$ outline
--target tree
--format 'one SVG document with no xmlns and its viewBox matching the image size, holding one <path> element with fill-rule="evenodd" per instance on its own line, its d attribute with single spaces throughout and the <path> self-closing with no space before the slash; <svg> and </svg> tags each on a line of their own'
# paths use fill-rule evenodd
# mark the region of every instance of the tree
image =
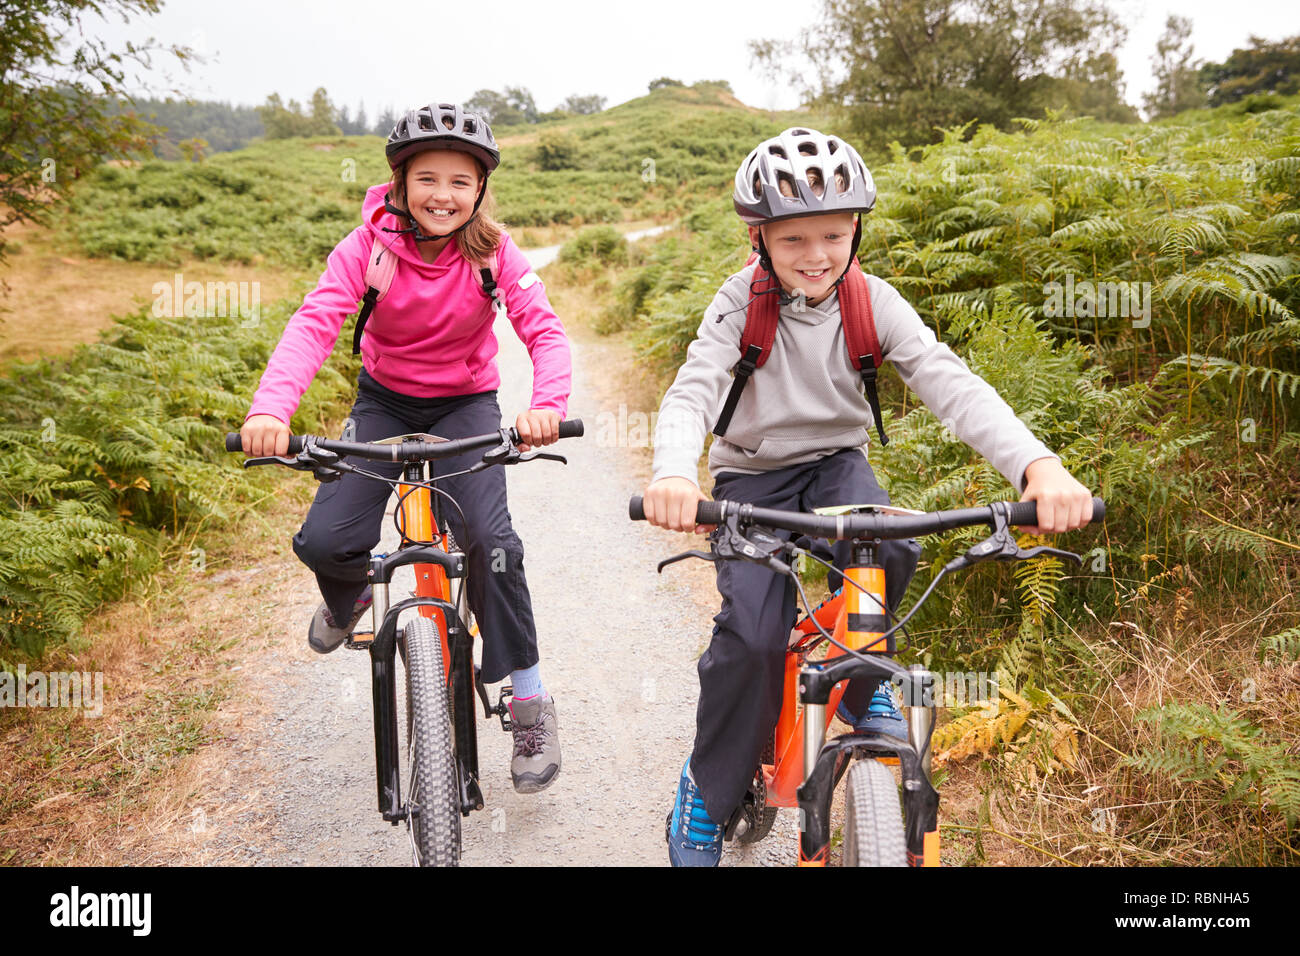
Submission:
<svg viewBox="0 0 1300 956">
<path fill-rule="evenodd" d="M 560 105 L 559 109 L 578 115 L 588 115 L 597 113 L 603 110 L 606 98 L 595 94 L 584 96 L 574 95 L 570 96 Z"/>
<path fill-rule="evenodd" d="M 365 135 L 370 133 L 364 104 L 364 100 L 359 101 L 355 122 L 351 133 L 358 135 Z"/>
<path fill-rule="evenodd" d="M 505 93 L 507 104 L 521 114 L 525 123 L 538 123 L 539 113 L 532 95 L 526 88 L 518 87 L 507 87 Z"/>
<path fill-rule="evenodd" d="M 1124 83 L 1117 59 L 1111 52 L 1096 55 L 1064 64 L 1060 69 L 1061 75 L 1053 77 L 1043 74 L 1028 82 L 1025 87 L 1027 114 L 1040 115 L 1047 109 L 1056 110 L 1065 109 L 1077 115 L 1086 115 L 1105 122 L 1131 123 L 1139 121 L 1138 112 L 1123 99 Z"/>
<path fill-rule="evenodd" d="M 1143 96 L 1143 105 L 1152 118 L 1171 116 L 1181 111 L 1206 105 L 1206 97 L 1199 78 L 1200 61 L 1193 61 L 1193 47 L 1190 41 L 1192 20 L 1171 14 L 1167 19 L 1164 33 L 1157 42 L 1155 54 L 1151 59 L 1157 85 L 1154 92 Z"/>
<path fill-rule="evenodd" d="M 536 106 L 532 95 L 526 88 L 516 87 L 507 87 L 504 92 L 482 89 L 473 94 L 464 104 L 465 108 L 481 115 L 490 125 L 497 126 L 535 123 L 540 120 L 540 114 Z"/>
<path fill-rule="evenodd" d="M 799 84 L 812 105 L 833 110 L 868 149 L 879 150 L 894 138 L 909 146 L 938 140 L 937 127 L 956 127 L 974 121 L 1005 127 L 1017 116 L 1041 112 L 1043 105 L 1070 106 L 1070 87 L 1057 84 L 1056 104 L 1043 104 L 1042 97 L 1052 92 L 1051 78 L 1105 77 L 1109 68 L 1099 57 L 1114 52 L 1127 33 L 1117 18 L 1100 0 L 825 0 L 823 13 L 793 41 L 765 40 L 751 43 L 751 53 L 769 75 L 781 82 Z M 804 55 L 815 68 L 811 82 L 792 75 L 795 56 Z M 1120 81 L 1117 67 L 1112 71 L 1114 85 Z"/>
<path fill-rule="evenodd" d="M 523 114 L 511 105 L 505 95 L 493 90 L 481 89 L 465 101 L 464 107 L 480 115 L 491 125 L 507 125 L 524 122 Z"/>
<path fill-rule="evenodd" d="M 0 193 L 0 229 L 18 221 L 46 222 L 53 200 L 67 198 L 73 182 L 105 159 L 124 158 L 150 149 L 159 131 L 137 115 L 125 90 L 125 73 L 132 62 L 148 68 L 155 52 L 177 57 L 183 62 L 193 55 L 187 48 L 128 42 L 122 50 L 112 50 L 82 25 L 82 14 L 111 15 L 153 15 L 161 8 L 160 0 L 8 0 L 0 3 Z M 4 262 L 6 245 L 0 236 L 0 262 Z"/>
<path fill-rule="evenodd" d="M 1273 43 L 1252 35 L 1250 39 L 1251 47 L 1247 49 L 1236 49 L 1223 64 L 1206 64 L 1200 71 L 1200 80 L 1208 88 L 1210 105 L 1215 107 L 1237 101 L 1250 94 L 1267 92 L 1288 95 L 1300 92 L 1300 34 Z"/>
<path fill-rule="evenodd" d="M 327 92 L 323 86 L 314 91 L 311 103 L 309 135 L 340 135 L 341 131 L 336 122 L 337 111 L 329 99 Z"/>
<path fill-rule="evenodd" d="M 387 138 L 395 127 L 399 118 L 393 107 L 390 105 L 383 110 L 379 115 L 373 128 L 373 134 Z"/>
<path fill-rule="evenodd" d="M 664 76 L 656 79 L 649 82 L 648 87 L 649 93 L 659 89 L 671 87 L 685 87 L 681 81 Z"/>
</svg>

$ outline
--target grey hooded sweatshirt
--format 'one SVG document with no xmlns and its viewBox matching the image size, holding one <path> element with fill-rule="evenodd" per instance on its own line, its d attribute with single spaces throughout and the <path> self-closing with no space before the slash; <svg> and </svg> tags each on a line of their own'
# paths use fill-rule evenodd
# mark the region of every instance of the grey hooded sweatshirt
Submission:
<svg viewBox="0 0 1300 956">
<path fill-rule="evenodd" d="M 781 306 L 777 333 L 770 356 L 745 387 L 724 438 L 715 438 L 708 458 L 711 475 L 726 471 L 754 474 L 816 460 L 846 448 L 858 448 L 865 454 L 874 421 L 859 378 L 848 357 L 836 291 L 817 306 L 797 303 Z M 1058 458 L 1030 432 L 1001 397 L 935 336 L 898 292 L 883 279 L 867 275 L 868 290 L 884 359 L 892 363 L 904 382 L 955 435 L 986 458 L 1019 491 L 1024 491 L 1024 468 L 1037 458 Z M 686 360 L 663 399 L 655 431 L 653 480 L 676 476 L 697 482 L 697 465 L 706 437 L 716 422 L 732 382 L 730 372 L 739 359 L 751 278 L 756 267 L 753 263 L 725 281 L 706 312 Z"/>
</svg>

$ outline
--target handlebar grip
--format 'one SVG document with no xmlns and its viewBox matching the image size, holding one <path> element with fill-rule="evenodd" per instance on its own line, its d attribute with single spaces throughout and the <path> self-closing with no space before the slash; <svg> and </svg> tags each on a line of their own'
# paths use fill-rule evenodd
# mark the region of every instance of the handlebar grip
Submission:
<svg viewBox="0 0 1300 956">
<path fill-rule="evenodd" d="M 1019 526 L 1035 526 L 1037 522 L 1037 501 L 1010 502 L 1010 523 Z M 1100 498 L 1095 496 L 1092 500 L 1093 504 L 1093 513 L 1089 523 L 1096 524 L 1104 520 L 1105 514 L 1105 502 Z"/>
<path fill-rule="evenodd" d="M 225 437 L 225 447 L 228 452 L 242 452 L 242 439 L 240 433 L 227 433 Z M 290 435 L 287 455 L 296 455 L 302 450 L 303 440 L 302 436 L 294 435 Z"/>
<path fill-rule="evenodd" d="M 701 525 L 714 524 L 720 524 L 723 520 L 722 507 L 719 502 L 707 500 L 700 500 L 697 507 L 696 523 Z M 638 495 L 631 498 L 629 502 L 629 518 L 634 521 L 646 520 L 644 510 L 643 497 Z"/>
<path fill-rule="evenodd" d="M 581 419 L 560 421 L 558 433 L 559 438 L 581 437 L 584 433 L 584 426 Z"/>
<path fill-rule="evenodd" d="M 696 520 L 699 525 L 720 524 L 723 520 L 722 507 L 717 501 L 707 500 L 698 501 Z"/>
</svg>

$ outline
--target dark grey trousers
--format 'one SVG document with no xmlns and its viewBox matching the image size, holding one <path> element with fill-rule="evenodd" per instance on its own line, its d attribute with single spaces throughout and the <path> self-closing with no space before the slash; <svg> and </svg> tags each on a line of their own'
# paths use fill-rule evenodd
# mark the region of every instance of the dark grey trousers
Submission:
<svg viewBox="0 0 1300 956">
<path fill-rule="evenodd" d="M 483 639 L 482 672 L 486 683 L 501 681 L 513 670 L 531 667 L 539 661 L 533 613 L 523 565 L 524 552 L 507 510 L 505 471 L 499 467 L 439 482 L 436 486 L 452 496 L 465 514 L 463 523 L 457 510 L 444 502 L 442 512 L 468 561 L 468 603 L 478 622 Z M 392 488 L 374 480 L 346 474 L 339 480 L 321 485 L 302 527 L 292 540 L 295 553 L 315 573 L 323 597 L 335 620 L 349 620 L 355 600 L 365 588 L 368 557 L 380 539 L 382 519 Z M 379 384 L 363 370 L 351 416 L 356 441 L 372 441 L 401 434 L 423 432 L 450 439 L 489 433 L 501 427 L 501 416 L 495 392 L 445 398 L 416 398 L 397 393 Z M 481 459 L 482 450 L 433 463 L 434 475 L 447 475 L 467 468 Z M 400 463 L 353 462 L 369 471 L 395 478 L 401 474 Z"/>
<path fill-rule="evenodd" d="M 699 660 L 700 694 L 697 709 L 697 732 L 690 766 L 710 816 L 716 822 L 724 822 L 741 800 L 758 765 L 764 742 L 774 734 L 782 696 L 786 646 L 796 617 L 797 599 L 792 583 L 766 568 L 744 561 L 726 561 L 716 565 L 717 586 L 723 600 L 709 647 Z M 888 494 L 878 486 L 867 460 L 860 450 L 847 449 L 810 463 L 754 475 L 723 472 L 716 477 L 712 498 L 744 502 L 767 508 L 802 511 L 842 504 L 888 504 Z M 886 574 L 886 600 L 891 610 L 897 608 L 916 568 L 921 546 L 913 539 L 882 542 L 875 555 Z M 846 692 L 855 713 L 863 713 L 879 682 L 860 688 L 855 680 Z M 837 542 L 833 550 L 834 565 L 843 570 L 851 558 L 849 542 Z M 839 587 L 840 575 L 831 575 L 830 588 Z"/>
</svg>

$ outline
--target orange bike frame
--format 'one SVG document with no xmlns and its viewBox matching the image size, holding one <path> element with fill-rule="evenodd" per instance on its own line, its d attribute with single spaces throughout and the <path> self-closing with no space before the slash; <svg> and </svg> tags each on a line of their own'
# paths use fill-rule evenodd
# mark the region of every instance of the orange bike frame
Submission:
<svg viewBox="0 0 1300 956">
<path fill-rule="evenodd" d="M 432 503 L 433 493 L 426 487 L 398 482 L 398 492 L 401 511 L 402 547 L 412 541 L 432 542 L 438 534 L 438 546 L 447 552 L 446 540 L 436 525 Z M 450 585 L 446 573 L 440 566 L 431 564 L 412 564 L 416 585 L 415 596 L 436 598 L 451 604 Z M 444 672 L 449 683 L 452 673 L 448 638 L 448 625 L 443 610 L 424 604 L 417 609 L 421 616 L 435 619 L 442 642 Z"/>
<path fill-rule="evenodd" d="M 799 676 L 807 658 L 807 648 L 819 632 L 814 620 L 833 635 L 835 641 L 859 652 L 886 653 L 885 577 L 884 568 L 868 565 L 847 567 L 842 573 L 848 583 L 818 607 L 793 630 L 794 639 L 785 659 L 783 700 L 775 732 L 775 765 L 762 765 L 768 805 L 796 808 L 799 804 L 798 790 L 805 783 L 804 736 L 805 713 L 799 702 Z M 923 854 L 908 853 L 908 863 L 913 866 L 939 866 L 939 835 L 937 829 L 925 832 Z M 845 682 L 840 682 L 833 689 L 824 710 L 825 728 L 829 726 L 845 691 Z M 831 661 L 846 654 L 832 643 L 824 660 Z M 800 865 L 825 865 L 825 852 L 819 853 L 816 859 L 801 859 Z M 882 763 L 898 765 L 898 756 L 877 756 Z"/>
</svg>

